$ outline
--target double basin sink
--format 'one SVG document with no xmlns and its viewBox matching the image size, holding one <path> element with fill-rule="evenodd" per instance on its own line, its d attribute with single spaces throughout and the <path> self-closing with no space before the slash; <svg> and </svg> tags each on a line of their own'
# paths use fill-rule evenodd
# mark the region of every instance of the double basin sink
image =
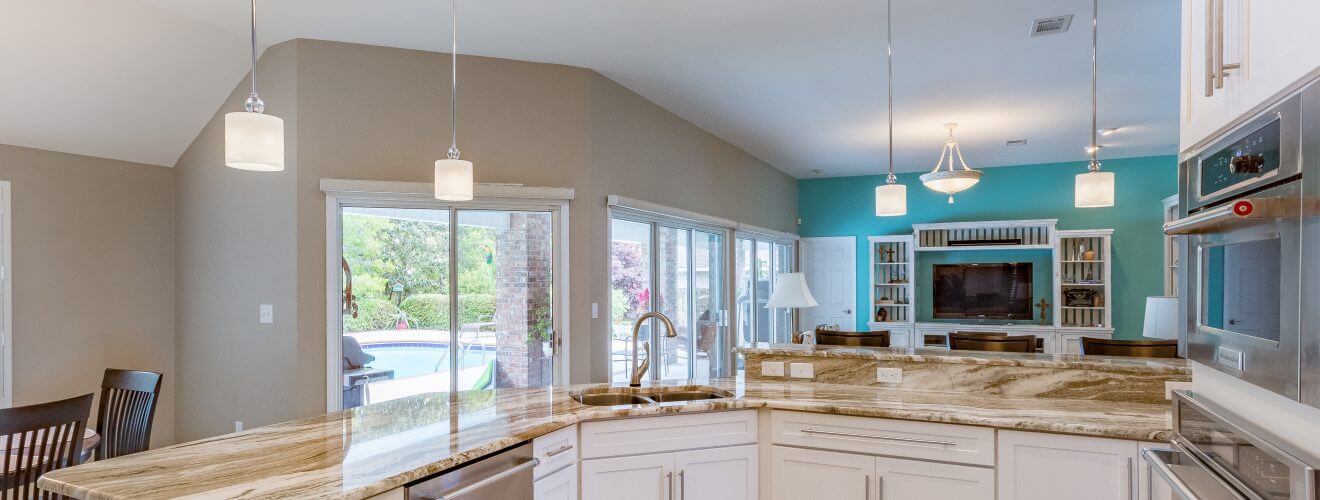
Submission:
<svg viewBox="0 0 1320 500">
<path fill-rule="evenodd" d="M 645 405 L 678 402 L 693 402 L 728 398 L 735 396 L 731 392 L 713 387 L 700 386 L 673 390 L 637 390 L 623 388 L 605 391 L 587 392 L 573 395 L 572 399 L 582 404 L 590 406 Z"/>
</svg>

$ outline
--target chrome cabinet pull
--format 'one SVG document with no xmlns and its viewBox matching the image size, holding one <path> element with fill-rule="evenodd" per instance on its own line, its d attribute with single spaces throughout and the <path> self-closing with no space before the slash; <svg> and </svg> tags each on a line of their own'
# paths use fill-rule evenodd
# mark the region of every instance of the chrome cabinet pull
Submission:
<svg viewBox="0 0 1320 500">
<path fill-rule="evenodd" d="M 436 497 L 436 500 L 449 500 L 475 492 L 475 491 L 531 468 L 537 467 L 540 463 L 539 459 L 533 458 L 493 475 L 468 485 L 442 496 Z"/>
<path fill-rule="evenodd" d="M 1215 0 L 1217 13 L 1216 17 L 1215 38 L 1214 70 L 1215 74 L 1215 89 L 1222 89 L 1224 85 L 1224 79 L 1228 74 L 1230 70 L 1234 70 L 1239 68 L 1241 64 L 1233 63 L 1224 63 L 1224 56 L 1225 9 L 1224 5 L 1227 0 Z"/>
<path fill-rule="evenodd" d="M 932 440 L 875 435 L 850 433 L 820 430 L 808 428 L 799 431 L 806 434 L 813 434 L 829 436 L 852 437 L 870 439 L 874 439 L 892 441 L 910 443 L 940 445 L 938 446 L 956 446 L 957 443 L 949 441 Z"/>
<path fill-rule="evenodd" d="M 1206 5 L 1205 14 L 1206 20 L 1204 37 L 1205 45 L 1205 97 L 1209 97 L 1214 96 L 1216 69 L 1214 55 L 1215 50 L 1214 33 L 1216 24 L 1215 21 L 1215 11 L 1214 6 L 1217 0 L 1204 0 Z"/>
<path fill-rule="evenodd" d="M 574 448 L 574 445 L 570 444 L 566 444 L 558 448 L 546 452 L 546 457 L 549 458 L 559 455 L 570 450 Z"/>
<path fill-rule="evenodd" d="M 686 491 L 684 470 L 680 470 L 678 473 L 679 483 L 679 499 L 682 500 L 685 496 Z"/>
<path fill-rule="evenodd" d="M 1161 450 L 1149 448 L 1145 448 L 1141 450 L 1142 458 L 1153 471 L 1158 473 L 1161 478 L 1182 498 L 1194 499 L 1199 498 L 1183 480 L 1171 469 L 1166 461 L 1161 455 L 1172 456 L 1168 450 Z M 1150 478 L 1154 481 L 1154 475 Z"/>
<path fill-rule="evenodd" d="M 665 474 L 666 480 L 667 482 L 666 486 L 666 490 L 668 500 L 674 500 L 673 491 L 673 472 L 671 471 Z"/>
<path fill-rule="evenodd" d="M 1126 468 L 1128 484 L 1127 495 L 1129 500 L 1134 500 L 1134 493 L 1137 486 L 1133 479 L 1133 474 L 1134 470 L 1133 465 L 1133 458 L 1129 456 L 1126 460 Z"/>
</svg>

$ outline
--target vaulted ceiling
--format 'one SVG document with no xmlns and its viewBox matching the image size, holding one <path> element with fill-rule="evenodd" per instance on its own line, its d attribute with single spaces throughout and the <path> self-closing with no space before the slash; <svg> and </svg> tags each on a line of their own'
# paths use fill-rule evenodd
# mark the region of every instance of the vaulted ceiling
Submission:
<svg viewBox="0 0 1320 500">
<path fill-rule="evenodd" d="M 806 177 L 877 173 L 886 167 L 885 3 L 874 0 L 722 0 L 460 0 L 460 53 L 589 67 L 792 175 Z M 247 2 L 230 0 L 0 0 L 0 94 L 8 98 L 0 111 L 0 143 L 171 166 L 247 71 Z M 903 171 L 929 170 L 940 150 L 946 121 L 962 123 L 957 132 L 968 163 L 976 167 L 1081 160 L 1089 131 L 1089 31 L 1091 2 L 1084 0 L 896 0 L 894 7 L 894 101 L 896 169 Z M 1102 140 L 1102 157 L 1124 157 L 1177 152 L 1179 4 L 1170 1 L 1104 0 L 1100 16 L 1100 127 L 1120 129 Z M 406 0 L 265 0 L 261 1 L 261 46 L 301 37 L 447 52 L 449 2 Z M 1027 35 L 1033 19 L 1073 13 L 1070 32 L 1033 38 Z M 1026 146 L 1005 146 L 1010 139 L 1027 139 Z"/>
</svg>

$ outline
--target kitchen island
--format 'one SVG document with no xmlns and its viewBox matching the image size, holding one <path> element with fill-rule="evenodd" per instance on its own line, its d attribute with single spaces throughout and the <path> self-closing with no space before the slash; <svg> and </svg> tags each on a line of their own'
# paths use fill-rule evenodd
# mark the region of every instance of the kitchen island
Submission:
<svg viewBox="0 0 1320 500">
<path fill-rule="evenodd" d="M 40 488 L 71 497 L 87 499 L 201 497 L 258 498 L 286 497 L 359 499 L 385 492 L 578 422 L 625 417 L 760 408 L 941 423 L 1141 441 L 1164 441 L 1169 435 L 1168 404 L 1041 398 L 1023 398 L 942 391 L 929 391 L 808 382 L 746 380 L 740 377 L 655 384 L 652 390 L 678 390 L 689 384 L 705 384 L 732 392 L 734 397 L 704 401 L 606 407 L 582 405 L 572 395 L 609 389 L 602 384 L 425 394 L 305 419 L 286 422 L 52 472 L 39 480 Z"/>
</svg>

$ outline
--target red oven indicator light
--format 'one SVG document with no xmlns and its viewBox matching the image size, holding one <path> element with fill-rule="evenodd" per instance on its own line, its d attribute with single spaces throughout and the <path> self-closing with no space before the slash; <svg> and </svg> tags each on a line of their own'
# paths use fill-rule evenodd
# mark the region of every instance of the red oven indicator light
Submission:
<svg viewBox="0 0 1320 500">
<path fill-rule="evenodd" d="M 1254 205 L 1251 201 L 1247 201 L 1239 201 L 1234 204 L 1233 209 L 1234 214 L 1240 216 L 1249 216 L 1254 210 Z"/>
</svg>

